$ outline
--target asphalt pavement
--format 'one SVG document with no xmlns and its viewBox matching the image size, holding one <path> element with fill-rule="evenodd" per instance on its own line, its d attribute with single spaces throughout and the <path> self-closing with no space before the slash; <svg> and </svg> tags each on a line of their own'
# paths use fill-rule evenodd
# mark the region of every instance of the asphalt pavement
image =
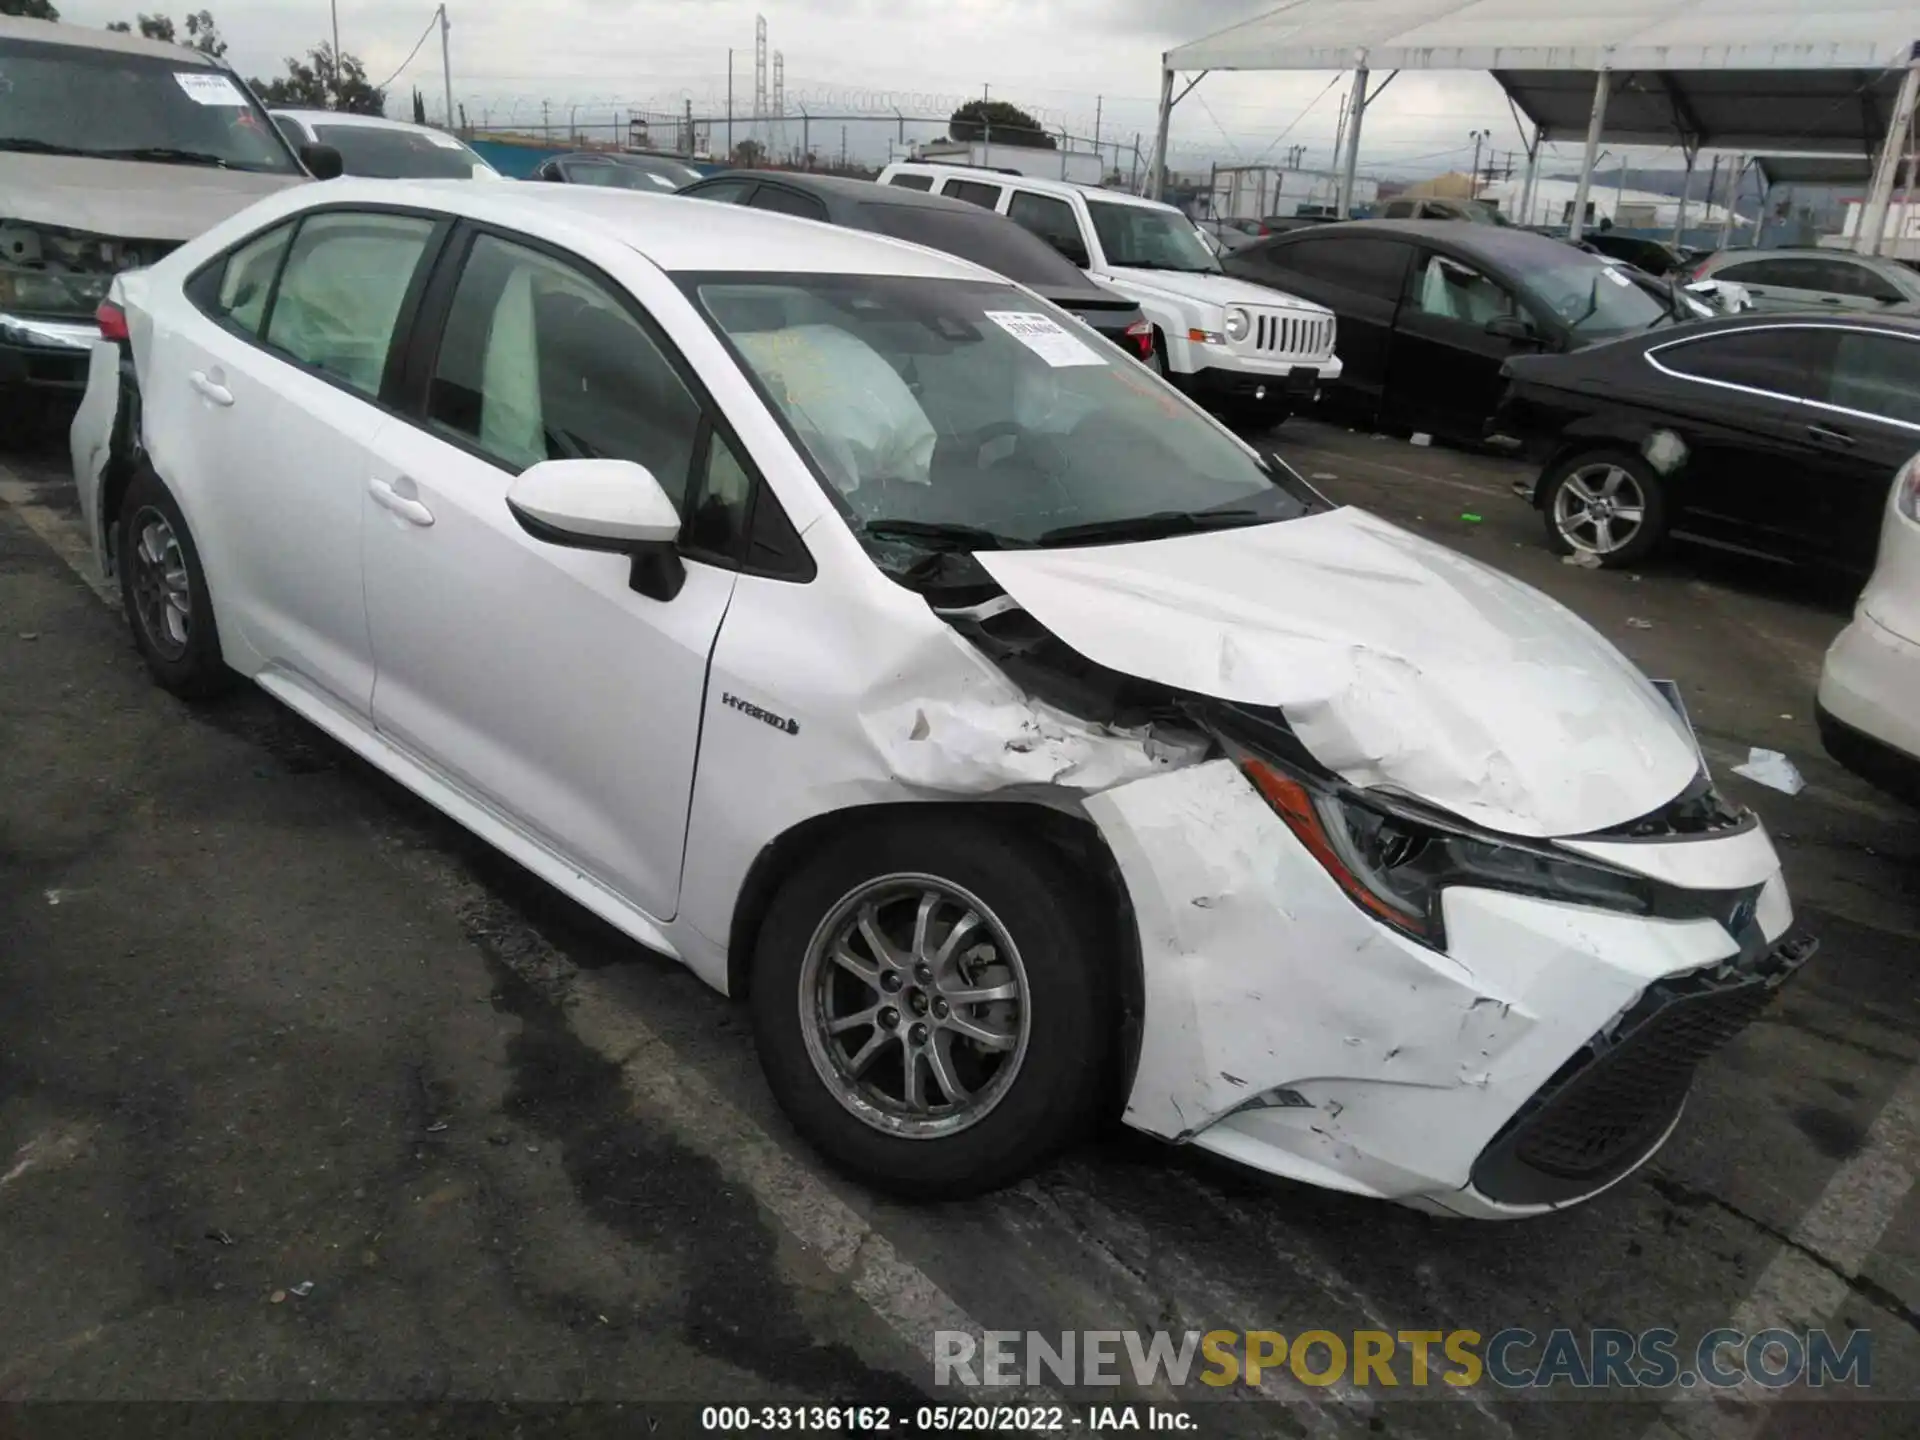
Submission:
<svg viewBox="0 0 1920 1440">
<path fill-rule="evenodd" d="M 1675 1138 L 1650 1168 L 1577 1211 L 1515 1225 L 1468 1225 L 1265 1179 L 1122 1132 L 1088 1145 L 1016 1189 L 970 1204 L 911 1208 L 882 1201 L 827 1173 L 786 1126 L 760 1078 L 743 1014 L 676 967 L 605 928 L 257 691 L 190 708 L 151 686 L 115 609 L 84 577 L 86 550 L 58 442 L 0 457 L 0 1295 L 0 1400 L 487 1402 L 523 1417 L 554 1401 L 626 1402 L 619 1424 L 701 1430 L 700 1405 L 890 1406 L 902 1434 L 917 1406 L 970 1398 L 935 1386 L 928 1354 L 936 1331 L 1405 1331 L 1796 1327 L 1873 1332 L 1870 1391 L 1622 1394 L 1308 1385 L 1283 1369 L 1256 1390 L 1117 1395 L 1167 1402 L 1218 1434 L 1623 1437 L 1920 1434 L 1920 834 L 1915 814 L 1825 761 L 1811 719 L 1821 651 L 1847 618 L 1845 591 L 1770 566 L 1678 551 L 1633 576 L 1562 565 L 1510 487 L 1511 463 L 1294 421 L 1269 442 L 1333 498 L 1359 504 L 1520 576 L 1588 618 L 1653 675 L 1677 679 L 1726 790 L 1761 811 L 1783 854 L 1797 912 L 1823 948 L 1769 1012 L 1706 1066 Z M 1753 744 L 1786 751 L 1810 782 L 1792 798 L 1727 774 Z M 1100 1430 L 1093 1391 L 1059 1393 L 1070 1434 Z"/>
</svg>

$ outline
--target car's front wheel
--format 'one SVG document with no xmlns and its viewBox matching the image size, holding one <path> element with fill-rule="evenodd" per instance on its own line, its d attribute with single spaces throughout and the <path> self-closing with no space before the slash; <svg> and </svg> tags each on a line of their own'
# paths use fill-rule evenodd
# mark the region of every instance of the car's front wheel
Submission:
<svg viewBox="0 0 1920 1440">
<path fill-rule="evenodd" d="M 797 1128 L 837 1166 L 872 1186 L 916 1198 L 959 1198 L 1016 1181 L 1089 1126 L 1100 1092 L 1112 1026 L 1111 987 L 1101 964 L 1100 923 L 1081 888 L 1050 851 L 970 819 L 952 819 L 930 812 L 849 833 L 799 869 L 779 890 L 759 932 L 750 1001 L 759 1055 L 773 1092 Z"/>
<path fill-rule="evenodd" d="M 1661 479 L 1641 457 L 1617 450 L 1596 450 L 1573 455 L 1554 464 L 1543 478 L 1540 505 L 1550 547 L 1559 554 L 1584 554 L 1609 567 L 1635 563 L 1648 555 L 1664 540 L 1668 524 L 1666 493 Z"/>
<path fill-rule="evenodd" d="M 200 698 L 217 693 L 232 684 L 233 674 L 224 664 L 209 593 L 196 546 L 175 498 L 157 475 L 144 467 L 133 477 L 122 500 L 116 527 L 116 557 L 124 609 L 136 644 L 154 677 L 164 688 L 184 698 Z"/>
</svg>

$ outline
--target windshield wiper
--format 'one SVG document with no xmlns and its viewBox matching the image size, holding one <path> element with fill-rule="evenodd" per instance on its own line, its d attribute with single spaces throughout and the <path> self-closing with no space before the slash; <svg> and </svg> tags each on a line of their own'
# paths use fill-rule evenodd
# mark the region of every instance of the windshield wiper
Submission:
<svg viewBox="0 0 1920 1440">
<path fill-rule="evenodd" d="M 17 152 L 69 156 L 90 156 L 93 152 L 71 146 L 56 144 L 29 137 L 0 136 L 0 150 Z"/>
<path fill-rule="evenodd" d="M 909 541 L 927 549 L 966 551 L 1024 547 L 1027 542 L 1005 537 L 984 528 L 960 523 L 883 518 L 864 523 L 860 528 L 861 534 L 876 539 L 897 539 Z"/>
<path fill-rule="evenodd" d="M 228 160 L 210 153 L 170 147 L 154 146 L 78 152 L 97 158 L 120 160 L 138 160 L 191 164 L 226 169 L 234 168 Z"/>
<path fill-rule="evenodd" d="M 1036 543 L 1042 546 L 1074 545 L 1078 543 L 1121 542 L 1250 525 L 1277 518 L 1252 509 L 1239 508 L 1207 511 L 1162 511 L 1116 519 L 1081 523 L 1048 530 L 1038 535 Z"/>
</svg>

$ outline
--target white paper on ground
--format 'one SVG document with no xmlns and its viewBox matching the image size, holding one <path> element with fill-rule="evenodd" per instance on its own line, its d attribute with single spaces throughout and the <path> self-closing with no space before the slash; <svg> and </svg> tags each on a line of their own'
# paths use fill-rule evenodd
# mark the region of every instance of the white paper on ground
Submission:
<svg viewBox="0 0 1920 1440">
<path fill-rule="evenodd" d="M 1733 772 L 1757 783 L 1789 795 L 1797 795 L 1805 786 L 1805 781 L 1789 758 L 1783 753 L 1758 747 L 1750 747 L 1749 759 L 1745 764 L 1733 767 Z"/>
<path fill-rule="evenodd" d="M 184 92 L 197 103 L 205 106 L 246 107 L 247 101 L 226 75 L 218 72 L 174 72 L 174 78 Z"/>
<path fill-rule="evenodd" d="M 985 316 L 1055 368 L 1082 366 L 1105 366 L 1106 360 L 1047 316 L 1031 312 L 988 311 Z"/>
</svg>

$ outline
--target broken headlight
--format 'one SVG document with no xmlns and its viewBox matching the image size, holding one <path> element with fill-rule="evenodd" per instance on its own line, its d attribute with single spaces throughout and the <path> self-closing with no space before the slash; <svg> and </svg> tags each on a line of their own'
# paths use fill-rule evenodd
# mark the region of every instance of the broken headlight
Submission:
<svg viewBox="0 0 1920 1440">
<path fill-rule="evenodd" d="M 0 264 L 0 310 L 32 314 L 91 315 L 106 296 L 113 277 L 111 273 L 87 274 L 21 268 Z"/>
<path fill-rule="evenodd" d="M 1383 799 L 1306 778 L 1263 758 L 1242 751 L 1236 758 L 1246 776 L 1295 836 L 1355 903 L 1377 919 L 1430 946 L 1444 948 L 1441 895 L 1449 884 L 1503 890 L 1638 915 L 1652 915 L 1657 904 L 1652 885 L 1646 878 L 1541 846 L 1456 828 Z"/>
</svg>

